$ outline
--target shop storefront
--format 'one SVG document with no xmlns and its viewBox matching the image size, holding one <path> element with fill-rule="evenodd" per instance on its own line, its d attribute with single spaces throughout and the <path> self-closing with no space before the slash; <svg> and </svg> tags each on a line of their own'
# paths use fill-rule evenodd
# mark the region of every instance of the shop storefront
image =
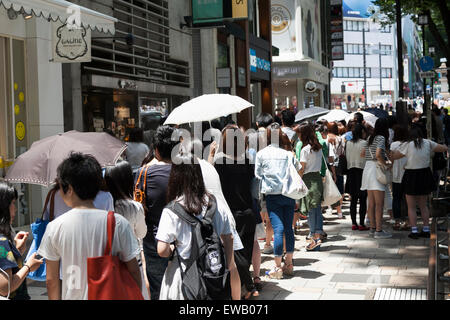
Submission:
<svg viewBox="0 0 450 320">
<path fill-rule="evenodd" d="M 96 75 L 90 75 L 83 78 L 82 86 L 83 90 L 83 113 L 84 127 L 85 131 L 95 131 L 100 132 L 107 131 L 113 134 L 118 138 L 126 141 L 131 128 L 141 127 L 144 131 L 151 130 L 155 130 L 158 126 L 174 108 L 189 100 L 192 95 L 192 89 L 188 88 L 182 88 L 165 85 L 158 85 L 153 83 Z"/>
<path fill-rule="evenodd" d="M 109 17 L 62 0 L 0 0 L 0 179 L 4 177 L 9 167 L 19 155 L 27 151 L 34 142 L 47 137 L 64 131 L 63 99 L 62 94 L 62 63 L 53 61 L 54 54 L 53 47 L 55 24 L 61 25 L 71 17 L 78 19 L 83 27 L 90 30 L 113 33 L 115 20 Z M 41 186 L 25 184 L 14 184 L 19 193 L 18 206 L 18 212 L 13 226 L 17 227 L 30 224 L 34 219 L 40 215 L 47 190 Z"/>
<path fill-rule="evenodd" d="M 267 105 L 271 105 L 271 68 L 271 46 L 269 42 L 263 39 L 250 34 L 249 37 L 249 48 L 250 70 L 250 102 L 255 105 L 252 112 L 252 123 L 256 122 L 256 116 L 263 111 L 263 105 L 267 111 Z"/>
<path fill-rule="evenodd" d="M 320 107 L 326 107 L 326 95 L 329 76 L 329 69 L 312 61 L 295 61 L 293 62 L 280 62 L 274 63 L 274 69 L 273 73 L 274 79 L 274 92 L 275 106 L 278 108 L 288 108 L 296 112 L 302 109 L 315 106 Z"/>
</svg>

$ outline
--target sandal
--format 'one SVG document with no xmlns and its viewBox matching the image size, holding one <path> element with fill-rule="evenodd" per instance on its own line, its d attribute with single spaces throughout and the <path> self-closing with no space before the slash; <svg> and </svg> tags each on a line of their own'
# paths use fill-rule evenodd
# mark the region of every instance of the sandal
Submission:
<svg viewBox="0 0 450 320">
<path fill-rule="evenodd" d="M 266 275 L 271 279 L 282 279 L 283 277 L 283 272 L 282 268 L 278 267 L 274 267 L 271 271 L 266 271 Z"/>
<path fill-rule="evenodd" d="M 261 291 L 262 290 L 262 286 L 261 279 L 258 275 L 257 277 L 254 277 L 253 280 L 255 287 L 257 291 Z M 256 281 L 257 280 L 259 281 Z"/>
<path fill-rule="evenodd" d="M 319 239 L 312 239 L 312 240 L 306 247 L 306 251 L 319 251 L 322 242 L 319 237 Z"/>
<path fill-rule="evenodd" d="M 286 262 L 282 268 L 283 272 L 283 274 L 290 276 L 293 276 L 294 274 L 293 266 L 292 262 L 291 264 L 286 264 Z"/>
</svg>

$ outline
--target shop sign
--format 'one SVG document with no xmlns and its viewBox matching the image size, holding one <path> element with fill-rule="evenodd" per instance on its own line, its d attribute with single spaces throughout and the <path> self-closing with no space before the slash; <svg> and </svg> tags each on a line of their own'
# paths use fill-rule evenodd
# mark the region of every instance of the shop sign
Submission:
<svg viewBox="0 0 450 320">
<path fill-rule="evenodd" d="M 238 86 L 242 87 L 246 87 L 246 72 L 245 68 L 241 67 L 238 67 Z"/>
<path fill-rule="evenodd" d="M 54 23 L 53 30 L 53 62 L 66 63 L 70 63 L 91 62 L 91 30 L 82 26 L 78 26 L 74 24 L 70 25 L 66 24 L 58 26 Z"/>
<path fill-rule="evenodd" d="M 342 0 L 331 0 L 330 6 L 331 10 L 330 19 L 331 43 L 332 60 L 344 60 L 344 44 L 343 21 L 343 4 Z"/>
<path fill-rule="evenodd" d="M 246 0 L 232 0 L 232 13 L 233 19 L 243 19 L 248 18 L 248 1 Z"/>
<path fill-rule="evenodd" d="M 202 23 L 215 22 L 219 22 L 223 20 L 224 13 L 223 10 L 223 0 L 192 0 L 192 4 L 193 22 L 195 24 Z"/>
<path fill-rule="evenodd" d="M 309 93 L 312 93 L 316 91 L 317 87 L 316 83 L 313 81 L 308 81 L 305 86 L 305 91 Z"/>
<path fill-rule="evenodd" d="M 270 61 L 257 57 L 256 52 L 257 51 L 253 49 L 249 49 L 250 61 L 250 71 L 253 72 L 257 72 L 259 68 L 259 70 L 270 72 L 271 70 L 271 66 Z"/>
<path fill-rule="evenodd" d="M 279 56 L 282 57 L 286 54 L 291 54 L 296 53 L 296 42 L 295 17 L 295 1 L 283 0 L 271 0 L 271 18 L 272 40 L 272 44 L 278 48 L 279 48 Z"/>
<path fill-rule="evenodd" d="M 230 88 L 231 86 L 231 68 L 217 68 L 216 70 L 217 84 L 217 88 Z"/>
</svg>

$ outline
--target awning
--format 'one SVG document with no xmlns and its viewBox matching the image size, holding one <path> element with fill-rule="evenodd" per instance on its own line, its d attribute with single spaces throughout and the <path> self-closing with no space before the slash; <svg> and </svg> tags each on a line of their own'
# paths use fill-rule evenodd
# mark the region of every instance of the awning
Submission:
<svg viewBox="0 0 450 320">
<path fill-rule="evenodd" d="M 101 32 L 115 34 L 115 28 L 114 24 L 119 20 L 109 16 L 64 0 L 0 0 L 0 5 L 3 5 L 7 9 L 13 8 L 15 11 L 19 11 L 23 10 L 26 14 L 32 14 L 38 17 L 42 17 L 54 21 L 60 20 L 64 24 L 69 17 L 73 16 L 75 12 L 80 12 L 81 24 L 86 28 L 93 30 L 97 30 Z"/>
</svg>

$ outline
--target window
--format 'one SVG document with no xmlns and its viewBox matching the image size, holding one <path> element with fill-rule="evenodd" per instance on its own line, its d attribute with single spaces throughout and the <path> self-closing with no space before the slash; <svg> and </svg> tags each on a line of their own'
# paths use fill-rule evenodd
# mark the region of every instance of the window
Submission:
<svg viewBox="0 0 450 320">
<path fill-rule="evenodd" d="M 392 68 L 382 68 L 381 70 L 381 74 L 382 78 L 392 78 Z"/>
<path fill-rule="evenodd" d="M 363 27 L 365 31 L 369 31 L 369 26 L 368 22 L 364 21 L 352 20 L 344 20 L 344 31 L 363 31 Z"/>
<path fill-rule="evenodd" d="M 381 55 L 391 55 L 391 51 L 392 47 L 391 45 L 381 45 Z"/>
<path fill-rule="evenodd" d="M 380 29 L 379 29 L 381 33 L 391 33 L 391 25 L 386 25 L 388 26 L 380 27 Z"/>
<path fill-rule="evenodd" d="M 363 78 L 364 76 L 364 68 L 352 67 L 337 67 L 333 69 L 333 77 L 338 78 Z M 370 68 L 366 68 L 366 77 L 369 78 L 371 77 L 371 70 Z M 388 74 L 388 71 L 386 71 L 386 74 Z"/>
</svg>

